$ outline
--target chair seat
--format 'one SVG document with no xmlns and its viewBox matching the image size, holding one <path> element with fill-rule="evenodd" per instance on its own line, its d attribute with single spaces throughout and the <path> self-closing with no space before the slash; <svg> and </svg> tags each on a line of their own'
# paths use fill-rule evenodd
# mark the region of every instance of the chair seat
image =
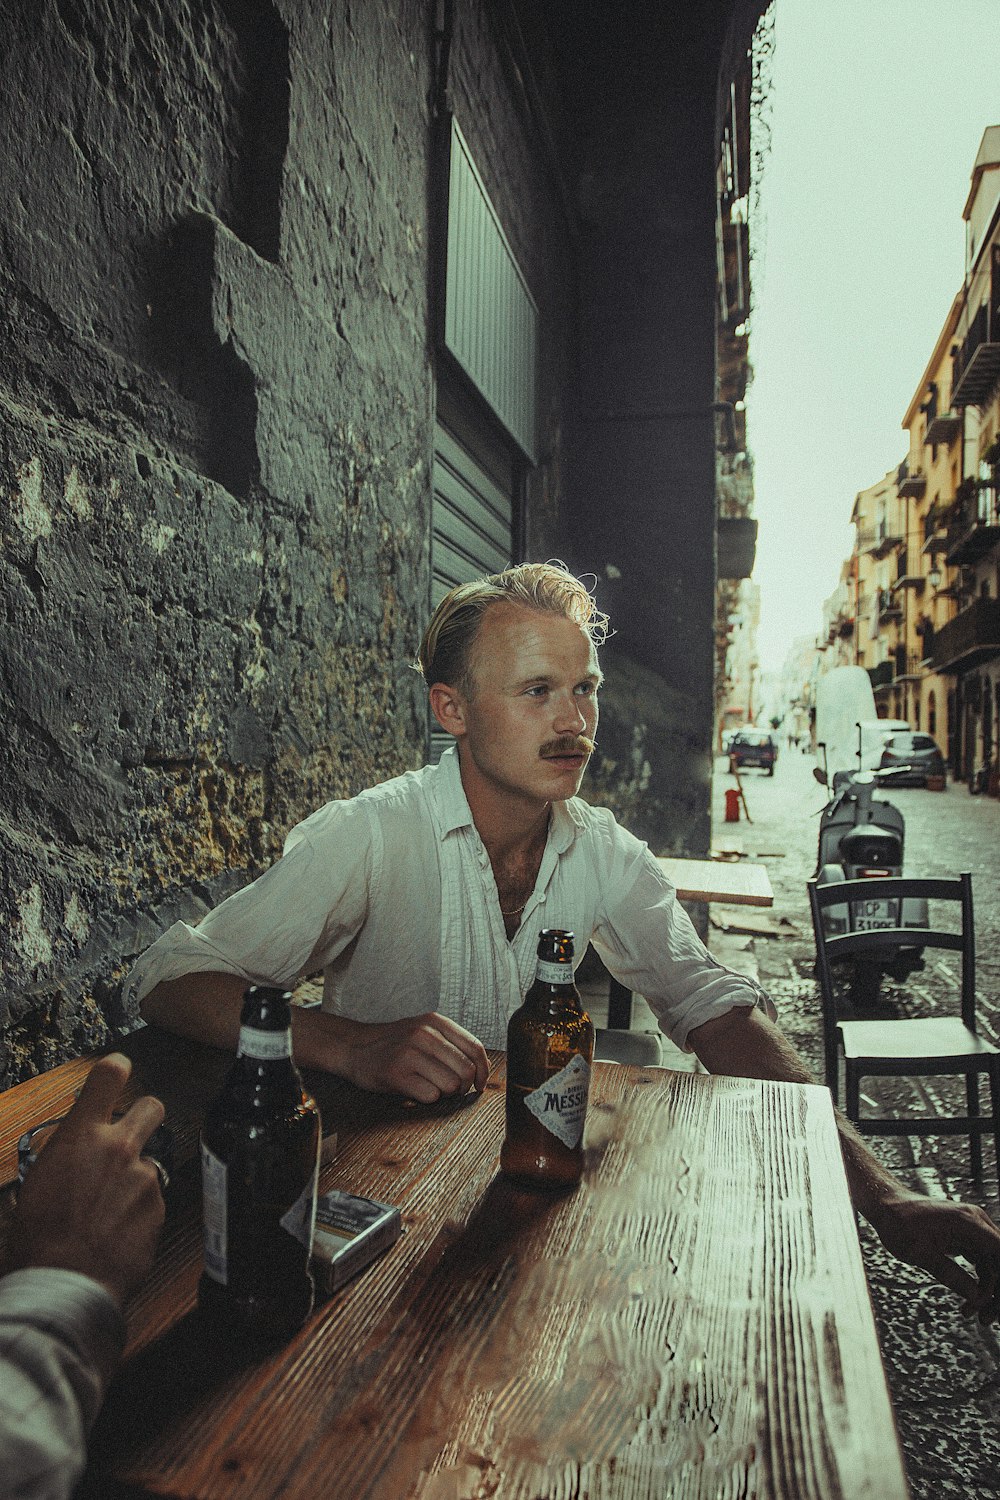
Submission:
<svg viewBox="0 0 1000 1500">
<path fill-rule="evenodd" d="M 998 1051 L 989 1041 L 968 1029 L 959 1017 L 936 1017 L 906 1020 L 876 1021 L 843 1021 L 839 1023 L 845 1057 L 852 1060 L 873 1059 L 911 1059 L 915 1061 L 971 1057 L 989 1057 Z"/>
<path fill-rule="evenodd" d="M 654 1032 L 595 1028 L 595 1061 L 605 1061 L 637 1066 L 662 1066 L 662 1049 L 660 1035 Z"/>
</svg>

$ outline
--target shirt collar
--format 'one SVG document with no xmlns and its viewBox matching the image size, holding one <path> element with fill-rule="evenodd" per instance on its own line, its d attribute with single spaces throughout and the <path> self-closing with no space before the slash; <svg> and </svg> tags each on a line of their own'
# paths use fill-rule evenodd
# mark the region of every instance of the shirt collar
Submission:
<svg viewBox="0 0 1000 1500">
<path fill-rule="evenodd" d="M 435 771 L 435 811 L 439 837 L 443 840 L 448 834 L 467 827 L 474 828 L 474 821 L 462 783 L 457 746 L 450 746 L 443 754 Z M 553 803 L 548 841 L 555 853 L 560 854 L 569 847 L 584 826 L 584 818 L 577 797 L 566 801 Z"/>
</svg>

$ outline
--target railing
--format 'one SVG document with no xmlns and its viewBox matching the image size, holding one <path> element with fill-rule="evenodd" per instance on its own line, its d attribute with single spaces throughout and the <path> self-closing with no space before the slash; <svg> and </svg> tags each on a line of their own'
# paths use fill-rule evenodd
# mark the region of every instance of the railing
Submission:
<svg viewBox="0 0 1000 1500">
<path fill-rule="evenodd" d="M 1000 538 L 1000 492 L 992 480 L 977 480 L 969 478 L 963 481 L 958 490 L 954 512 L 949 520 L 947 557 L 950 563 L 976 563 Z"/>
<path fill-rule="evenodd" d="M 958 351 L 953 357 L 953 389 L 957 389 L 977 349 L 983 344 L 989 342 L 990 322 L 988 301 L 984 301 L 972 319 L 965 337 Z"/>
<path fill-rule="evenodd" d="M 894 661 L 887 660 L 867 669 L 871 680 L 873 690 L 891 684 L 894 679 Z"/>
<path fill-rule="evenodd" d="M 896 679 L 907 677 L 918 677 L 922 674 L 921 657 L 914 653 L 908 653 L 905 647 L 897 647 L 895 651 L 895 675 Z"/>
<path fill-rule="evenodd" d="M 934 636 L 932 661 L 936 670 L 944 670 L 963 662 L 970 665 L 974 661 L 984 661 L 1000 655 L 1000 600 L 980 597 L 948 623 L 938 629 Z"/>
<path fill-rule="evenodd" d="M 958 407 L 984 403 L 1000 378 L 1000 243 L 991 247 L 990 261 L 979 268 L 967 293 L 968 302 L 978 298 L 979 304 L 966 326 L 966 331 L 953 358 L 952 375 L 952 405 Z"/>
</svg>

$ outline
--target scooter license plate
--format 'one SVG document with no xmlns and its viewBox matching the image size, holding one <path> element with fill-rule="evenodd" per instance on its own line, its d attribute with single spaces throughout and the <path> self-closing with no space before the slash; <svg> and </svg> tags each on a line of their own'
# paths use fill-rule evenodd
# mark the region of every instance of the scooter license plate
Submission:
<svg viewBox="0 0 1000 1500">
<path fill-rule="evenodd" d="M 853 925 L 854 931 L 866 931 L 892 928 L 898 925 L 898 901 L 873 899 L 852 902 Z"/>
</svg>

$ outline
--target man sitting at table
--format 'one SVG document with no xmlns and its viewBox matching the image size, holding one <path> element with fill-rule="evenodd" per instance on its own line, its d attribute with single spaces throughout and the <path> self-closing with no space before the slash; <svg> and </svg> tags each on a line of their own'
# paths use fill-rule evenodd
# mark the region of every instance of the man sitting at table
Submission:
<svg viewBox="0 0 1000 1500">
<path fill-rule="evenodd" d="M 94 1064 L 73 1107 L 41 1151 L 19 1191 L 0 1294 L 0 1495 L 45 1500 L 66 1500 L 84 1471 L 87 1435 L 125 1341 L 124 1301 L 150 1271 L 165 1212 L 158 1169 L 142 1155 L 142 1148 L 163 1117 L 163 1104 L 149 1096 L 137 1100 L 119 1119 L 112 1116 L 132 1066 L 121 1054 L 112 1054 Z"/>
<path fill-rule="evenodd" d="M 423 1102 L 484 1086 L 488 1069 L 485 1047 L 504 1047 L 507 1021 L 533 979 L 538 929 L 557 926 L 575 932 L 581 953 L 591 941 L 616 979 L 646 998 L 664 1031 L 714 1073 L 809 1082 L 809 1070 L 773 1022 L 774 1009 L 757 984 L 722 967 L 703 947 L 655 858 L 606 811 L 576 797 L 594 745 L 601 678 L 597 655 L 608 625 L 587 588 L 559 565 L 526 564 L 454 589 L 437 607 L 421 645 L 420 662 L 435 719 L 456 741 L 440 762 L 323 807 L 290 832 L 280 862 L 193 927 L 178 922 L 143 955 L 127 982 L 147 1019 L 219 1046 L 235 1045 L 242 992 L 248 982 L 293 985 L 300 976 L 324 970 L 324 1008 L 296 1010 L 293 1037 L 299 1063 L 336 1072 L 364 1088 L 396 1091 Z M 843 1118 L 839 1125 L 852 1197 L 892 1251 L 932 1272 L 985 1318 L 997 1314 L 1000 1233 L 980 1208 L 925 1199 L 896 1183 Z M 978 1282 L 952 1258 L 957 1254 L 976 1264 Z"/>
</svg>

